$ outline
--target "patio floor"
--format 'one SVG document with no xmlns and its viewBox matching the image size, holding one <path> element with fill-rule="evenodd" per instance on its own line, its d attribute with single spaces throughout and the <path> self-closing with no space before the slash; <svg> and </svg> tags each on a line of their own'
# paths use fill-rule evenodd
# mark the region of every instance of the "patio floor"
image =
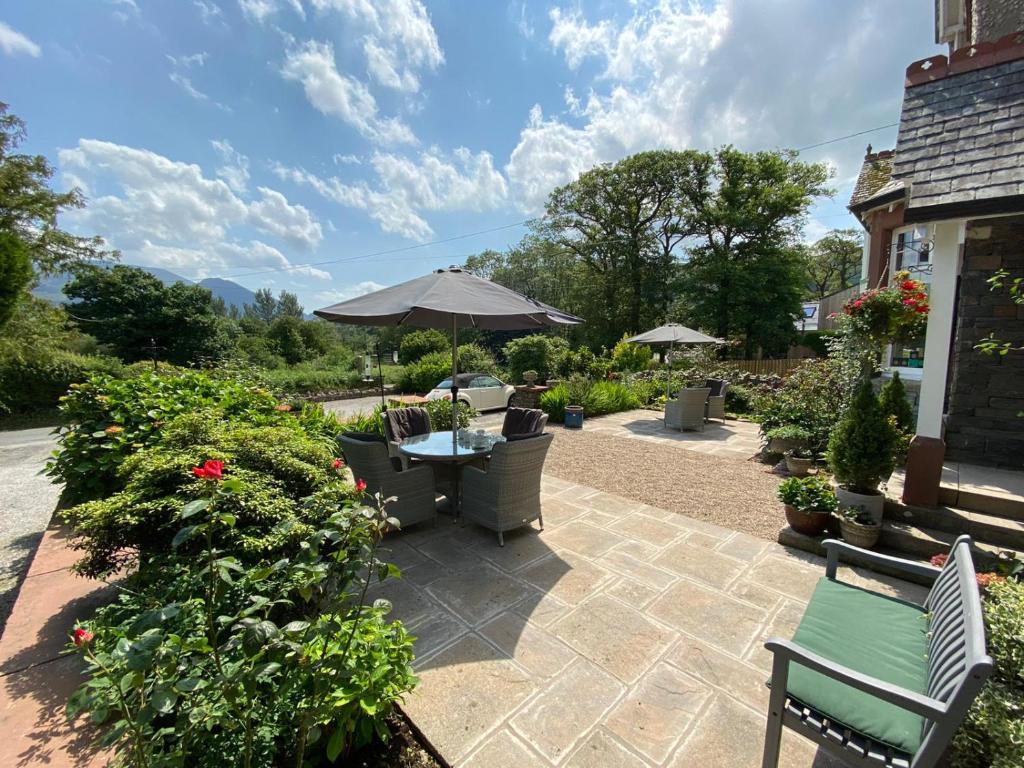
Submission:
<svg viewBox="0 0 1024 768">
<path fill-rule="evenodd" d="M 416 636 L 417 668 L 422 683 L 406 702 L 405 711 L 452 765 L 479 768 L 543 766 L 692 766 L 733 768 L 759 765 L 771 659 L 762 644 L 771 634 L 790 637 L 824 565 L 820 559 L 776 544 L 545 475 L 543 496 L 545 532 L 530 529 L 506 535 L 506 546 L 499 549 L 494 534 L 472 525 L 456 526 L 443 517 L 436 526 L 420 525 L 386 542 L 404 578 L 374 587 L 374 597 L 388 598 Z M 781 765 L 803 768 L 841 765 L 801 738 L 787 731 Z M 914 600 L 923 600 L 923 588 L 845 568 L 842 579 Z"/>
<path fill-rule="evenodd" d="M 685 449 L 728 458 L 749 459 L 760 451 L 761 443 L 758 423 L 728 420 L 724 423 L 713 421 L 706 423 L 704 430 L 682 432 L 664 427 L 663 412 L 639 409 L 602 416 L 585 421 L 585 430 L 621 437 L 671 444 Z"/>
</svg>

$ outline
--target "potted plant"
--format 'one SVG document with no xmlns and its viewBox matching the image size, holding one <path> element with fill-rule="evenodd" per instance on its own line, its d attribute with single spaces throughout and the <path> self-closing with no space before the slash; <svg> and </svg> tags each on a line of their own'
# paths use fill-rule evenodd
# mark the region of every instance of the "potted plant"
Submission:
<svg viewBox="0 0 1024 768">
<path fill-rule="evenodd" d="M 869 379 L 865 377 L 858 386 L 854 398 L 829 438 L 827 459 L 838 486 L 837 494 L 842 508 L 862 506 L 871 514 L 873 520 L 880 524 L 884 507 L 884 495 L 878 491 L 879 483 L 888 478 L 894 468 L 895 436 L 892 424 L 880 406 Z"/>
<path fill-rule="evenodd" d="M 803 478 L 791 477 L 783 481 L 778 488 L 778 497 L 783 502 L 787 521 L 794 530 L 800 533 L 812 536 L 819 536 L 825 531 L 830 515 L 838 508 L 838 501 L 835 493 L 827 481 L 818 476 Z"/>
<path fill-rule="evenodd" d="M 786 424 L 770 429 L 766 434 L 767 442 L 767 451 L 770 453 L 783 454 L 796 448 L 807 448 L 813 437 L 812 431 L 795 424 Z"/>
<path fill-rule="evenodd" d="M 871 512 L 861 505 L 856 505 L 839 511 L 839 522 L 841 535 L 844 541 L 854 546 L 865 548 L 871 548 L 877 543 L 881 530 L 881 522 L 875 520 Z"/>
<path fill-rule="evenodd" d="M 534 370 L 526 370 L 522 372 L 522 377 L 527 386 L 533 386 L 538 378 L 538 372 Z"/>
<path fill-rule="evenodd" d="M 814 453 L 808 448 L 797 447 L 790 450 L 785 453 L 787 469 L 789 473 L 798 477 L 804 477 L 808 475 L 813 464 L 814 460 Z"/>
</svg>

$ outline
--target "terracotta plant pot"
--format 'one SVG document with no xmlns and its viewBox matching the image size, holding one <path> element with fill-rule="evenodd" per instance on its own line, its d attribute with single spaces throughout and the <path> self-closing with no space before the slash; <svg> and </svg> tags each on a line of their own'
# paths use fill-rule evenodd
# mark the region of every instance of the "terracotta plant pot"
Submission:
<svg viewBox="0 0 1024 768">
<path fill-rule="evenodd" d="M 877 542 L 880 536 L 881 528 L 881 524 L 865 525 L 839 517 L 839 523 L 842 539 L 851 545 L 867 549 L 873 547 Z"/>
<path fill-rule="evenodd" d="M 836 492 L 840 509 L 846 509 L 857 506 L 862 506 L 870 513 L 873 521 L 880 524 L 883 518 L 885 498 L 883 494 L 877 491 L 871 494 L 857 493 L 838 486 Z"/>
<path fill-rule="evenodd" d="M 801 512 L 791 505 L 786 504 L 784 508 L 787 521 L 791 528 L 799 533 L 811 536 L 820 536 L 825 530 L 831 513 L 820 511 Z"/>
<path fill-rule="evenodd" d="M 786 455 L 786 461 L 787 469 L 789 473 L 798 477 L 804 477 L 808 475 L 813 464 L 813 458 L 803 458 Z"/>
</svg>

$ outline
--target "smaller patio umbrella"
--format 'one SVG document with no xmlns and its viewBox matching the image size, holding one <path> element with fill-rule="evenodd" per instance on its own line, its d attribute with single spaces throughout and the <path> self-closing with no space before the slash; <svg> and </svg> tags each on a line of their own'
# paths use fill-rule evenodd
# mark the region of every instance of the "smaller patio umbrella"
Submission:
<svg viewBox="0 0 1024 768">
<path fill-rule="evenodd" d="M 627 339 L 627 342 L 645 344 L 653 346 L 669 345 L 669 354 L 673 350 L 675 344 L 689 345 L 710 344 L 725 344 L 723 340 L 707 335 L 677 323 L 669 323 Z M 670 397 L 671 375 L 671 367 L 667 368 L 666 397 Z"/>
</svg>

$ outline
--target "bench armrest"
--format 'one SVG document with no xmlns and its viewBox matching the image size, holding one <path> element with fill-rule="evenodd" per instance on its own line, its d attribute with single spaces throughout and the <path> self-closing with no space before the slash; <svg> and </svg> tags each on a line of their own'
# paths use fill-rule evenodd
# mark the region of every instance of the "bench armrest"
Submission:
<svg viewBox="0 0 1024 768">
<path fill-rule="evenodd" d="M 839 540 L 827 539 L 822 542 L 827 554 L 826 576 L 831 579 L 835 579 L 840 558 L 840 554 L 855 554 L 861 560 L 876 564 L 888 566 L 896 570 L 916 575 L 933 581 L 941 574 L 941 569 L 934 566 L 916 561 L 896 557 L 853 546 Z"/>
<path fill-rule="evenodd" d="M 932 720 L 942 719 L 947 713 L 947 707 L 945 703 L 903 687 L 885 682 L 829 660 L 802 647 L 793 642 L 779 638 L 771 638 L 764 643 L 766 648 L 777 656 L 785 659 L 787 663 L 796 662 L 814 671 L 914 713 Z"/>
</svg>

